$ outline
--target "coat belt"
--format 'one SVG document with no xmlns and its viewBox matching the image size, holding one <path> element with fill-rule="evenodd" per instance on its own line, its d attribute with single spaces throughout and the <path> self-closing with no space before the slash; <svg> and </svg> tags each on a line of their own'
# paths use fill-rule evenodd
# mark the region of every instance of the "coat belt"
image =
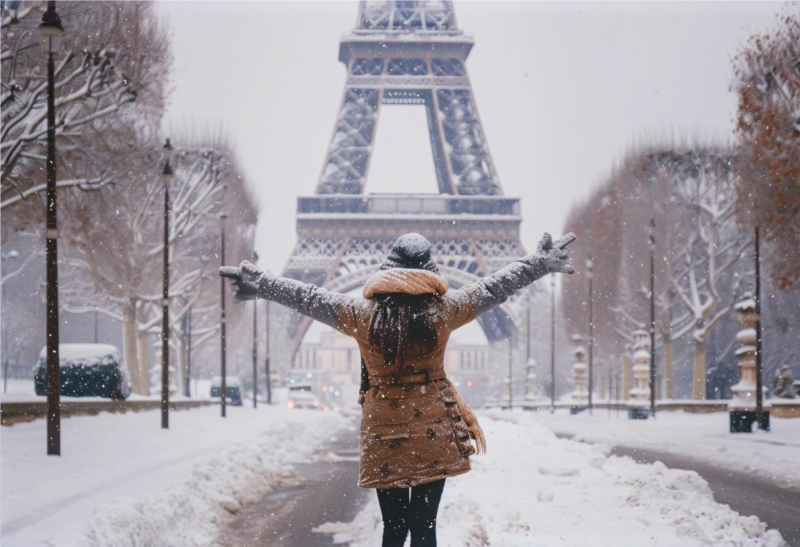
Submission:
<svg viewBox="0 0 800 547">
<path fill-rule="evenodd" d="M 424 384 L 434 380 L 446 379 L 446 374 L 444 369 L 430 370 L 425 369 L 421 370 L 410 371 L 403 374 L 394 374 L 387 376 L 378 376 L 370 375 L 369 382 L 370 387 L 377 386 L 399 385 L 406 384 Z"/>
</svg>

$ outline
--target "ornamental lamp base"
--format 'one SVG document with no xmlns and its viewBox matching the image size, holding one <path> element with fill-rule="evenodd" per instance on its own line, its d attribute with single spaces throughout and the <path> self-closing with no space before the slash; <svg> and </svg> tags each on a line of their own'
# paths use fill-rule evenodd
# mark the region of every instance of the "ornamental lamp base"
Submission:
<svg viewBox="0 0 800 547">
<path fill-rule="evenodd" d="M 647 420 L 650 414 L 650 410 L 647 408 L 628 408 L 628 418 L 632 420 Z"/>
<path fill-rule="evenodd" d="M 752 433 L 752 425 L 757 422 L 756 410 L 733 410 L 729 412 L 730 418 L 730 433 Z M 764 431 L 770 431 L 770 411 L 762 411 L 761 416 L 760 429 Z"/>
</svg>

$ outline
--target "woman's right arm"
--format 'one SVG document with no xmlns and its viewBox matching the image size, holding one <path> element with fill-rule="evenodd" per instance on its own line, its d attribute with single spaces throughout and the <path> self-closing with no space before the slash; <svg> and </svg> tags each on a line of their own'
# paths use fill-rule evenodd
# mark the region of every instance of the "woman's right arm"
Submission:
<svg viewBox="0 0 800 547">
<path fill-rule="evenodd" d="M 291 308 L 303 314 L 334 328 L 344 331 L 348 330 L 347 319 L 351 314 L 347 311 L 353 311 L 357 299 L 350 296 L 332 292 L 314 285 L 284 277 L 274 276 L 264 272 L 248 261 L 243 261 L 239 267 L 220 267 L 220 275 L 232 279 L 233 301 L 238 302 L 260 298 L 270 300 Z"/>
</svg>

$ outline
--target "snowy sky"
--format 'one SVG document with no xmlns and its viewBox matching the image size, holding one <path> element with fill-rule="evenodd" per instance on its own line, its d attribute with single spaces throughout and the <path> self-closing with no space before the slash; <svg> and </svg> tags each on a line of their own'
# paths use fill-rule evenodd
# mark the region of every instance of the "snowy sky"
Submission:
<svg viewBox="0 0 800 547">
<path fill-rule="evenodd" d="M 530 251 L 544 230 L 559 231 L 572 204 L 603 178 L 632 142 L 653 135 L 699 136 L 729 141 L 736 98 L 729 90 L 732 56 L 751 33 L 769 26 L 781 2 L 637 3 L 456 2 L 459 25 L 474 36 L 476 44 L 467 63 L 480 113 L 505 194 L 522 197 L 522 240 Z M 339 37 L 354 27 L 357 2 L 161 2 L 157 8 L 171 21 L 175 61 L 172 97 L 165 123 L 165 129 L 190 124 L 224 128 L 236 146 L 246 177 L 262 203 L 257 246 L 264 267 L 280 272 L 295 242 L 295 196 L 314 193 L 346 79 L 344 66 L 337 62 Z M 423 106 L 382 106 L 367 191 L 437 191 Z"/>
</svg>

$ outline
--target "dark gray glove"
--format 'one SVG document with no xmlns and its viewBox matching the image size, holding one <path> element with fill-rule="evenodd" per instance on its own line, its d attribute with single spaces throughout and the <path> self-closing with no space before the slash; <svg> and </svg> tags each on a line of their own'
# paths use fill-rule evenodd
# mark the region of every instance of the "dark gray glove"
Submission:
<svg viewBox="0 0 800 547">
<path fill-rule="evenodd" d="M 260 288 L 265 276 L 263 270 L 246 260 L 241 262 L 240 267 L 234 267 L 224 266 L 220 268 L 219 275 L 228 278 L 232 280 L 233 300 L 236 303 L 255 299 L 259 297 Z"/>
<path fill-rule="evenodd" d="M 559 238 L 554 241 L 549 233 L 545 233 L 538 245 L 535 253 L 520 260 L 533 267 L 541 276 L 547 273 L 563 273 L 570 274 L 574 273 L 574 269 L 566 247 L 577 238 L 572 232 Z"/>
</svg>

